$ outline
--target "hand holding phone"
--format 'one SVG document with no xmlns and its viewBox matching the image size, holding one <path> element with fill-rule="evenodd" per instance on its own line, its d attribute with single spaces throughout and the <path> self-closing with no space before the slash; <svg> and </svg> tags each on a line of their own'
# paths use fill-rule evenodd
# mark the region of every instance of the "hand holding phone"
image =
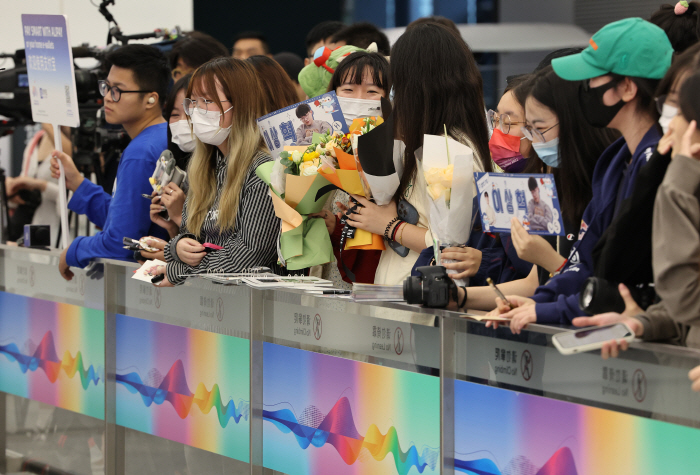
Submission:
<svg viewBox="0 0 700 475">
<path fill-rule="evenodd" d="M 556 334 L 552 337 L 552 343 L 562 354 L 567 355 L 596 350 L 602 348 L 605 343 L 612 340 L 618 341 L 623 340 L 630 342 L 634 340 L 635 334 L 627 324 L 623 323 L 616 323 L 614 324 L 597 327 L 591 327 L 571 332 L 564 332 Z"/>
<path fill-rule="evenodd" d="M 223 249 L 223 247 L 215 244 L 209 243 L 205 243 L 201 245 L 204 247 L 204 252 L 208 254 L 212 252 L 218 251 Z"/>
</svg>

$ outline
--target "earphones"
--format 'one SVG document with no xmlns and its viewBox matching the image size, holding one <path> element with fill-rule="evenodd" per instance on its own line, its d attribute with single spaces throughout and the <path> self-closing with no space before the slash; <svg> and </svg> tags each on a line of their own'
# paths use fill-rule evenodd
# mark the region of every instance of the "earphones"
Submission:
<svg viewBox="0 0 700 475">
<path fill-rule="evenodd" d="M 155 99 L 154 97 L 150 97 L 147 102 L 150 104 L 151 104 L 155 103 Z"/>
</svg>

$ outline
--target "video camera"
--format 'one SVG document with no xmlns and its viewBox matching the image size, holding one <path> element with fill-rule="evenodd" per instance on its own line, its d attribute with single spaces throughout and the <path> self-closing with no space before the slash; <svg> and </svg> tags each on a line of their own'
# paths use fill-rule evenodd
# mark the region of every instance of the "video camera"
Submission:
<svg viewBox="0 0 700 475">
<path fill-rule="evenodd" d="M 103 99 L 99 92 L 98 81 L 106 79 L 110 68 L 104 60 L 108 54 L 131 40 L 154 38 L 162 40 L 151 45 L 168 54 L 181 34 L 179 26 L 172 30 L 158 29 L 149 33 L 130 35 L 124 35 L 107 7 L 114 4 L 114 0 L 103 0 L 98 9 L 110 24 L 106 47 L 92 47 L 85 44 L 79 47 L 72 48 L 73 58 L 94 58 L 98 64 L 91 68 L 81 68 L 75 64 L 75 75 L 80 122 L 79 127 L 73 131 L 72 138 L 75 152 L 73 157 L 76 165 L 84 173 L 95 172 L 100 183 L 100 155 L 103 154 L 105 165 L 115 158 L 119 157 L 130 140 L 121 126 L 110 125 L 104 119 Z M 31 109 L 29 84 L 24 49 L 10 53 L 0 53 L 0 60 L 10 58 L 14 60 L 14 68 L 0 72 L 0 114 L 9 120 L 0 121 L 0 137 L 12 133 L 15 127 L 33 123 Z M 122 44 L 112 44 L 113 39 Z"/>
</svg>

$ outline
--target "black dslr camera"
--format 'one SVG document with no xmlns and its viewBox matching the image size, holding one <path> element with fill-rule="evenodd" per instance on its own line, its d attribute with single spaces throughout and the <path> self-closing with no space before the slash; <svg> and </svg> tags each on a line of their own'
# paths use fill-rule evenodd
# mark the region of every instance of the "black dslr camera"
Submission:
<svg viewBox="0 0 700 475">
<path fill-rule="evenodd" d="M 403 290 L 404 300 L 410 304 L 420 304 L 429 308 L 444 308 L 449 304 L 451 297 L 454 302 L 458 300 L 458 289 L 454 282 L 448 275 L 444 266 L 423 266 L 416 269 L 420 276 L 411 276 L 406 279 L 403 284 Z"/>
</svg>

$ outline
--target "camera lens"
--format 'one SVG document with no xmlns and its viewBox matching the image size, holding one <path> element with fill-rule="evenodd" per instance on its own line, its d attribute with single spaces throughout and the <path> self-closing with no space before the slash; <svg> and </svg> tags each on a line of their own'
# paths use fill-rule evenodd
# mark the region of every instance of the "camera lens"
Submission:
<svg viewBox="0 0 700 475">
<path fill-rule="evenodd" d="M 584 284 L 583 289 L 579 297 L 579 307 L 589 315 L 594 315 L 609 312 L 615 312 L 620 313 L 625 310 L 625 304 L 618 290 L 617 285 L 609 282 L 607 280 L 595 277 L 589 277 Z"/>
<path fill-rule="evenodd" d="M 404 299 L 407 303 L 412 304 L 423 304 L 422 287 L 421 277 L 411 276 L 406 279 L 403 284 L 403 293 Z"/>
<path fill-rule="evenodd" d="M 588 280 L 582 293 L 580 305 L 582 309 L 589 308 L 593 300 L 595 292 L 595 280 Z"/>
</svg>

